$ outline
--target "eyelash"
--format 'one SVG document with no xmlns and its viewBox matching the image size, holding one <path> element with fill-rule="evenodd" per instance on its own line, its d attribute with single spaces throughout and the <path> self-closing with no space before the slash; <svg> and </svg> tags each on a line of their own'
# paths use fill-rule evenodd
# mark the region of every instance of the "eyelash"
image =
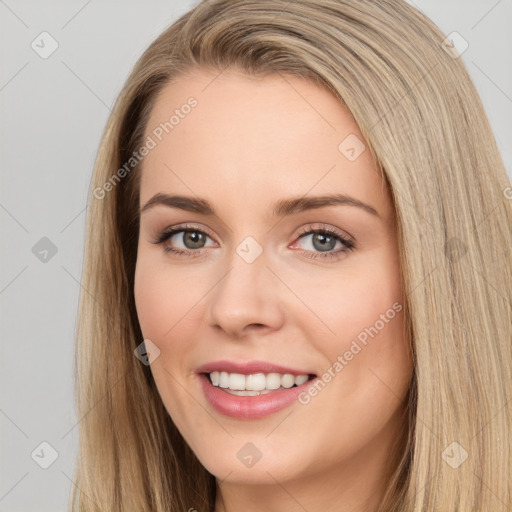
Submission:
<svg viewBox="0 0 512 512">
<path fill-rule="evenodd" d="M 321 258 L 328 259 L 340 258 L 345 253 L 354 250 L 356 247 L 354 243 L 346 238 L 339 232 L 330 228 L 319 228 L 313 229 L 311 224 L 303 228 L 298 235 L 297 240 L 311 234 L 322 234 L 332 236 L 340 241 L 345 247 L 335 251 L 323 252 L 314 252 L 303 250 L 304 256 L 313 259 Z M 181 232 L 195 232 L 203 234 L 209 237 L 207 233 L 195 226 L 186 224 L 165 230 L 151 243 L 159 245 L 162 244 L 163 248 L 166 253 L 171 253 L 180 256 L 187 256 L 196 257 L 200 256 L 201 249 L 192 250 L 190 249 L 178 249 L 164 245 L 163 243 L 174 235 Z"/>
</svg>

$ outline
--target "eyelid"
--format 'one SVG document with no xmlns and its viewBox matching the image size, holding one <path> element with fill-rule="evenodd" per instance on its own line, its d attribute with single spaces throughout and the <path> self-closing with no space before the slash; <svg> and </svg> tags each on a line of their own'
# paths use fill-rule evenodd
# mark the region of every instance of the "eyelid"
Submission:
<svg viewBox="0 0 512 512">
<path fill-rule="evenodd" d="M 300 228 L 295 237 L 298 238 L 312 231 L 328 231 L 349 241 L 355 243 L 354 237 L 347 232 L 338 228 L 331 227 L 325 224 L 317 222 L 317 223 L 310 223 Z M 175 226 L 167 227 L 158 232 L 160 237 L 170 232 L 180 231 L 195 230 L 203 232 L 213 239 L 216 238 L 208 228 L 190 223 L 183 224 L 179 224 Z M 315 224 L 320 226 L 314 227 Z"/>
<path fill-rule="evenodd" d="M 332 257 L 335 258 L 341 256 L 341 254 L 354 250 L 358 248 L 354 238 L 343 230 L 320 223 L 311 223 L 302 227 L 296 235 L 292 244 L 293 245 L 301 239 L 319 232 L 328 234 L 333 236 L 339 240 L 343 248 L 334 251 L 312 251 L 305 249 L 301 249 L 304 255 L 309 254 L 306 257 L 313 259 L 319 258 L 319 259 Z M 195 224 L 185 223 L 163 229 L 152 243 L 164 245 L 164 243 L 177 233 L 191 231 L 195 231 L 203 233 L 216 243 L 215 238 L 210 232 L 209 229 Z M 203 251 L 206 247 L 195 249 L 178 249 L 166 247 L 165 251 L 190 255 L 194 254 L 194 257 L 201 256 Z M 314 228 L 314 224 L 320 225 Z"/>
<path fill-rule="evenodd" d="M 326 224 L 316 222 L 318 223 L 310 223 L 302 227 L 299 232 L 296 238 L 298 238 L 306 234 L 309 234 L 313 231 L 319 231 L 328 232 L 355 245 L 356 242 L 354 237 L 345 231 L 331 226 Z"/>
<path fill-rule="evenodd" d="M 336 250 L 322 252 L 320 251 L 302 250 L 305 257 L 313 259 L 338 258 L 344 254 L 358 249 L 358 246 L 354 238 L 350 235 L 342 230 L 326 225 L 320 223 L 320 227 L 314 227 L 313 224 L 309 224 L 303 227 L 292 245 L 294 245 L 302 238 L 313 235 L 316 233 L 324 233 L 337 239 L 341 243 L 342 247 Z"/>
<path fill-rule="evenodd" d="M 167 227 L 158 232 L 154 239 L 152 243 L 159 244 L 157 243 L 162 243 L 172 236 L 172 235 L 182 231 L 195 231 L 202 232 L 210 238 L 215 241 L 215 238 L 212 234 L 208 229 L 198 225 L 187 223 L 181 224 L 175 226 Z"/>
</svg>

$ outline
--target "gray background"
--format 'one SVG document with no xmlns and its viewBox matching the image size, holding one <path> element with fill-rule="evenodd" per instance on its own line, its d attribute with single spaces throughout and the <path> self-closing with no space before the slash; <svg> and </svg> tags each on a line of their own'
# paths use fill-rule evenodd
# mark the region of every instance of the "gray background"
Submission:
<svg viewBox="0 0 512 512">
<path fill-rule="evenodd" d="M 73 402 L 73 339 L 80 286 L 87 193 L 97 148 L 110 108 L 131 68 L 144 49 L 167 25 L 196 4 L 195 0 L 150 1 L 76 0 L 30 1 L 0 0 L 1 73 L 0 78 L 2 184 L 0 190 L 0 222 L 2 227 L 0 289 L 2 319 L 0 428 L 1 438 L 0 511 L 65 511 L 71 487 L 78 431 Z M 447 34 L 457 31 L 470 45 L 462 56 L 482 97 L 510 176 L 512 172 L 512 0 L 415 0 L 414 4 L 428 16 Z M 51 48 L 49 38 L 42 44 L 39 35 L 46 30 L 58 44 L 57 50 L 45 60 L 31 47 L 33 40 L 44 52 Z M 39 466 L 52 462 L 52 449 L 42 442 L 48 443 L 59 455 L 46 470 Z"/>
</svg>

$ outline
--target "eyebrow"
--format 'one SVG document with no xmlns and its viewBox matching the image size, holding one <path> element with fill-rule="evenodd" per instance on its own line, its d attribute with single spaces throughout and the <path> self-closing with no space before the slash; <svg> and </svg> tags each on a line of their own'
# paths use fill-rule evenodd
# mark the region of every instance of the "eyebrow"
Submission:
<svg viewBox="0 0 512 512">
<path fill-rule="evenodd" d="M 340 205 L 345 205 L 357 207 L 375 216 L 380 218 L 379 214 L 375 208 L 353 197 L 343 194 L 331 194 L 321 196 L 303 197 L 280 200 L 275 203 L 273 207 L 273 213 L 274 217 L 283 217 L 310 210 L 329 206 Z M 169 195 L 162 193 L 158 193 L 151 197 L 140 210 L 140 215 L 157 205 L 161 205 L 201 214 L 207 216 L 211 216 L 216 215 L 214 208 L 206 199 L 177 195 Z"/>
</svg>

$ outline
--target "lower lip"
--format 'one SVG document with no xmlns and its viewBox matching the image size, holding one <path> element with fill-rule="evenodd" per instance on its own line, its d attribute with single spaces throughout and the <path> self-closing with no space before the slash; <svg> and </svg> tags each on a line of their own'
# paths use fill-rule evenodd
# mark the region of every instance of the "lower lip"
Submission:
<svg viewBox="0 0 512 512">
<path fill-rule="evenodd" d="M 297 400 L 299 395 L 317 379 L 316 377 L 307 381 L 299 386 L 269 392 L 263 395 L 253 396 L 245 396 L 233 395 L 212 384 L 207 374 L 198 374 L 203 391 L 207 399 L 214 409 L 221 414 L 237 418 L 248 419 L 255 419 L 264 417 L 283 409 L 287 407 Z"/>
</svg>

